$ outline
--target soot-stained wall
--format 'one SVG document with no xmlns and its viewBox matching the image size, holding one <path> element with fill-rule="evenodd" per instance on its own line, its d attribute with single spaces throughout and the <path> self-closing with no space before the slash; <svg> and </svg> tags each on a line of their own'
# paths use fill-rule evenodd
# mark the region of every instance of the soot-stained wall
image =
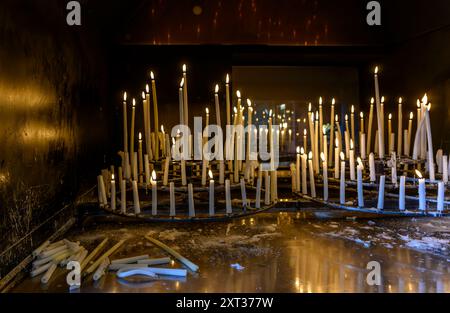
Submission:
<svg viewBox="0 0 450 313">
<path fill-rule="evenodd" d="M 107 107 L 102 101 L 106 92 L 106 77 L 100 53 L 95 47 L 98 43 L 81 29 L 69 27 L 66 23 L 66 1 L 10 1 L 0 2 L 0 239 L 0 279 L 35 247 L 67 221 L 74 213 L 71 204 L 80 190 L 80 184 L 84 179 L 95 185 L 95 168 L 100 169 L 107 140 L 106 129 Z"/>
</svg>

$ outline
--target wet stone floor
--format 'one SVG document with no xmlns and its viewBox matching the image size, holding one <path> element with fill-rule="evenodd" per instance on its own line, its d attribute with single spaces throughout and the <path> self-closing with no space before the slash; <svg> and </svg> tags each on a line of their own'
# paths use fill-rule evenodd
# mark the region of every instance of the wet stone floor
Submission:
<svg viewBox="0 0 450 313">
<path fill-rule="evenodd" d="M 90 251 L 106 237 L 110 238 L 108 248 L 121 239 L 126 239 L 125 243 L 110 259 L 149 254 L 152 259 L 168 255 L 143 237 L 148 234 L 167 244 L 201 267 L 198 273 L 189 273 L 187 278 L 160 277 L 156 280 L 140 277 L 119 280 L 112 271 L 95 283 L 90 276 L 83 279 L 81 289 L 71 292 L 291 292 L 295 293 L 320 292 L 450 292 L 450 218 L 390 218 L 357 218 L 342 212 L 313 209 L 299 212 L 272 212 L 226 222 L 204 223 L 135 224 L 115 222 L 94 222 L 69 232 L 67 239 L 78 241 Z M 70 292 L 66 283 L 66 269 L 58 268 L 48 285 L 41 285 L 40 277 L 24 279 L 12 292 Z M 381 286 L 369 286 L 366 281 L 368 272 L 367 263 L 377 261 L 381 266 Z M 169 267 L 183 267 L 177 262 L 173 262 Z"/>
</svg>

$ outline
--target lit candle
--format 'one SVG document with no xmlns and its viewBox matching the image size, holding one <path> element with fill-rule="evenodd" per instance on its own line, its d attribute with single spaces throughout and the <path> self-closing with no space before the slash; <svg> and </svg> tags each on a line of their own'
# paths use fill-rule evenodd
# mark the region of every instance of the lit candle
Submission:
<svg viewBox="0 0 450 313">
<path fill-rule="evenodd" d="M 302 176 L 302 184 L 301 182 L 302 190 L 302 194 L 307 195 L 308 191 L 307 190 L 307 156 L 304 151 L 302 147 L 301 150 L 301 158 Z"/>
<path fill-rule="evenodd" d="M 138 190 L 138 188 L 136 180 L 133 180 L 132 183 L 133 197 L 135 213 L 137 215 L 141 213 L 140 206 Z"/>
<path fill-rule="evenodd" d="M 388 141 L 389 153 L 393 151 L 392 150 L 393 144 L 391 139 L 392 129 L 392 114 L 389 114 L 388 117 Z"/>
<path fill-rule="evenodd" d="M 319 130 L 319 118 L 318 113 L 316 110 L 315 119 L 315 127 L 314 134 L 315 138 L 314 149 L 313 159 L 314 163 L 314 171 L 315 173 L 319 173 L 319 157 L 320 159 L 319 150 L 319 142 L 318 138 L 320 137 Z"/>
<path fill-rule="evenodd" d="M 340 153 L 341 162 L 341 166 L 340 185 L 340 204 L 345 204 L 345 190 L 346 186 L 345 179 L 345 170 L 346 172 L 345 166 L 346 168 L 345 160 L 345 156 L 343 152 Z"/>
<path fill-rule="evenodd" d="M 190 183 L 188 186 L 188 201 L 189 213 L 189 217 L 195 217 L 194 197 L 193 187 L 192 183 L 191 185 Z"/>
<path fill-rule="evenodd" d="M 353 141 L 354 140 L 350 139 L 350 159 L 349 157 L 350 165 L 350 180 L 354 181 L 356 180 L 355 169 L 355 161 L 354 146 Z"/>
<path fill-rule="evenodd" d="M 225 180 L 225 186 L 226 204 L 226 214 L 228 215 L 232 214 L 231 197 L 230 184 L 230 180 L 226 179 L 228 180 Z M 266 191 L 267 193 L 267 190 Z"/>
<path fill-rule="evenodd" d="M 377 112 L 378 134 L 378 149 L 379 157 L 381 160 L 384 156 L 384 143 L 382 135 L 384 131 L 383 129 L 382 122 L 382 118 L 381 105 L 379 88 L 378 75 L 378 67 L 379 66 L 375 67 L 374 75 L 375 89 L 375 96 L 377 108 Z"/>
<path fill-rule="evenodd" d="M 379 210 L 383 210 L 384 208 L 384 200 L 385 182 L 385 175 L 381 175 L 383 176 L 380 176 L 379 188 L 378 197 L 377 209 Z"/>
<path fill-rule="evenodd" d="M 211 170 L 209 170 L 209 176 L 210 180 L 209 189 L 209 216 L 214 216 L 215 205 L 214 194 L 214 182 L 213 175 Z"/>
<path fill-rule="evenodd" d="M 247 139 L 248 139 L 247 146 L 247 151 L 246 155 L 247 165 L 249 164 L 251 148 L 252 137 L 252 133 L 251 129 L 252 125 L 253 111 L 252 104 L 250 99 L 247 99 L 248 111 L 248 122 L 247 120 L 248 126 L 248 130 L 249 128 Z"/>
<path fill-rule="evenodd" d="M 146 151 L 149 157 L 152 157 L 151 144 L 150 134 L 151 134 L 150 110 L 150 88 L 148 84 L 146 84 L 145 101 L 146 106 L 145 108 L 145 112 L 144 112 L 146 119 L 146 127 L 144 132 L 145 134 Z"/>
<path fill-rule="evenodd" d="M 375 158 L 373 153 L 370 153 L 369 158 L 369 166 L 370 176 L 370 180 L 373 184 L 376 180 L 375 161 Z"/>
<path fill-rule="evenodd" d="M 157 198 L 157 181 L 156 172 L 153 170 L 151 178 L 152 194 L 152 215 L 155 216 L 157 215 L 157 205 L 158 207 Z"/>
<path fill-rule="evenodd" d="M 419 185 L 418 189 L 419 197 L 419 210 L 424 211 L 426 210 L 426 197 L 425 180 L 419 170 L 415 170 L 416 174 L 418 177 L 418 181 Z"/>
<path fill-rule="evenodd" d="M 429 103 L 425 110 L 426 133 L 428 146 L 428 162 L 429 178 L 431 182 L 435 182 L 435 170 L 434 163 L 433 150 L 433 146 L 431 132 L 431 126 L 430 121 L 429 112 L 431 108 L 431 103 Z M 428 99 L 427 98 L 425 93 L 424 99 Z M 424 103 L 426 103 L 425 100 Z"/>
<path fill-rule="evenodd" d="M 337 179 L 339 178 L 339 163 L 340 165 L 339 158 L 340 151 L 339 146 L 339 141 L 337 137 L 335 140 L 335 145 L 334 160 L 334 178 Z"/>
<path fill-rule="evenodd" d="M 143 158 L 142 139 L 142 134 L 140 131 L 138 135 L 139 137 L 138 146 L 138 150 L 139 176 L 139 182 L 142 183 L 143 183 L 143 177 L 144 169 L 143 162 Z"/>
<path fill-rule="evenodd" d="M 126 213 L 126 181 L 124 178 L 121 182 L 121 213 L 124 214 Z"/>
<path fill-rule="evenodd" d="M 323 100 L 321 96 L 319 99 L 319 137 L 322 133 L 323 125 Z M 323 138 L 320 138 L 320 152 L 323 152 L 325 141 L 324 143 Z"/>
<path fill-rule="evenodd" d="M 207 106 L 205 109 L 206 117 L 205 129 L 206 128 L 209 126 L 209 109 Z"/>
<path fill-rule="evenodd" d="M 375 102 L 374 98 L 371 98 L 370 110 L 369 115 L 368 128 L 367 147 L 367 153 L 369 153 L 370 154 L 372 150 L 371 149 L 372 131 L 373 118 L 374 100 Z"/>
<path fill-rule="evenodd" d="M 385 154 L 385 132 L 384 125 L 385 127 L 384 118 L 384 103 L 385 99 L 383 95 L 381 98 L 380 109 L 381 107 L 381 114 L 382 132 L 381 130 L 382 146 L 383 144 L 382 148 L 383 158 Z"/>
<path fill-rule="evenodd" d="M 183 111 L 184 115 L 183 118 L 184 123 L 182 124 L 188 125 L 189 118 L 188 109 L 188 90 L 187 72 L 187 68 L 186 64 L 183 64 L 182 68 L 184 81 L 183 92 Z"/>
<path fill-rule="evenodd" d="M 170 216 L 173 217 L 176 215 L 175 206 L 175 186 L 174 182 L 170 182 L 169 186 L 170 190 Z"/>
<path fill-rule="evenodd" d="M 402 145 L 401 143 L 403 142 L 402 137 L 403 130 L 402 119 L 403 119 L 402 112 L 402 97 L 400 97 L 398 101 L 398 132 L 397 137 L 398 135 L 397 142 L 397 154 L 400 158 L 402 154 Z"/>
<path fill-rule="evenodd" d="M 330 146 L 328 158 L 328 163 L 331 165 L 333 161 L 333 149 L 334 137 L 335 121 L 334 117 L 335 113 L 335 100 L 333 97 L 331 107 L 330 122 L 331 120 L 330 134 Z"/>
<path fill-rule="evenodd" d="M 323 171 L 323 199 L 324 201 L 328 201 L 328 170 L 327 159 L 324 152 L 322 152 L 321 155 Z"/>
<path fill-rule="evenodd" d="M 127 153 L 128 151 L 128 142 L 127 115 L 127 94 L 128 93 L 124 92 L 123 97 L 123 130 L 124 148 L 124 152 Z"/>
<path fill-rule="evenodd" d="M 360 136 L 360 151 L 361 157 L 364 161 L 366 158 L 366 135 L 365 133 L 361 133 Z"/>
<path fill-rule="evenodd" d="M 111 179 L 111 210 L 114 211 L 116 210 L 116 186 L 114 174 L 112 174 Z"/>
<path fill-rule="evenodd" d="M 220 85 L 216 84 L 215 89 L 215 102 L 216 118 L 216 122 L 219 127 L 221 127 L 221 116 L 219 100 L 219 86 Z"/>
<path fill-rule="evenodd" d="M 303 135 L 303 147 L 306 152 L 307 150 L 307 146 L 308 148 L 307 141 L 307 130 L 305 127 Z"/>
<path fill-rule="evenodd" d="M 231 112 L 230 95 L 229 77 L 229 74 L 227 74 L 226 77 L 226 107 L 227 121 L 227 125 L 230 125 L 231 121 Z"/>
<path fill-rule="evenodd" d="M 135 120 L 135 108 L 136 102 L 134 98 L 132 100 L 132 118 L 131 122 L 130 141 L 130 149 L 131 163 L 131 167 L 134 168 L 134 162 L 136 162 L 136 160 L 134 160 L 134 138 Z M 132 177 L 135 179 L 136 179 L 136 177 Z"/>
<path fill-rule="evenodd" d="M 360 112 L 360 133 L 365 133 L 364 120 L 364 112 Z"/>
<path fill-rule="evenodd" d="M 357 166 L 357 182 L 358 202 L 358 207 L 362 208 L 364 207 L 364 203 L 363 184 L 363 175 L 362 175 L 364 167 L 362 162 L 361 158 L 358 157 L 357 160 L 358 165 Z"/>
<path fill-rule="evenodd" d="M 345 130 L 349 135 L 351 140 L 351 134 L 349 126 L 349 118 L 347 113 L 345 116 Z"/>
<path fill-rule="evenodd" d="M 309 127 L 310 139 L 311 151 L 314 151 L 314 113 L 312 113 L 312 105 L 313 104 L 309 103 L 308 110 L 308 117 Z M 309 150 L 304 150 L 307 151 Z"/>
<path fill-rule="evenodd" d="M 443 212 L 444 208 L 444 207 L 445 187 L 444 182 L 438 182 L 438 188 L 437 205 L 437 211 L 439 212 Z"/>
<path fill-rule="evenodd" d="M 159 124 L 158 109 L 158 105 L 156 89 L 156 84 L 154 74 L 152 71 L 150 72 L 151 80 L 153 101 L 154 117 L 155 141 L 156 139 L 155 146 L 156 148 L 154 152 L 155 156 L 155 160 L 159 160 Z"/>
<path fill-rule="evenodd" d="M 296 153 L 297 151 L 296 166 L 296 171 L 295 175 L 296 177 L 295 181 L 296 191 L 299 192 L 300 192 L 300 185 L 301 187 L 300 180 L 301 182 L 300 175 L 300 165 L 301 161 L 300 154 L 300 147 L 297 147 Z"/>
<path fill-rule="evenodd" d="M 355 113 L 354 115 L 355 109 L 353 104 L 351 107 L 351 137 L 354 142 L 356 138 L 355 135 Z"/>
<path fill-rule="evenodd" d="M 447 155 L 443 155 L 443 172 L 442 176 L 443 180 L 444 183 L 448 183 L 448 157 Z"/>
<path fill-rule="evenodd" d="M 314 179 L 313 162 L 313 154 L 311 151 L 309 154 L 308 166 L 309 168 L 310 183 L 311 193 L 311 197 L 316 198 L 315 183 Z"/>
<path fill-rule="evenodd" d="M 350 156 L 350 144 L 351 140 L 349 132 L 345 131 L 345 135 L 344 133 L 345 139 L 345 154 L 348 159 Z"/>
<path fill-rule="evenodd" d="M 180 83 L 179 94 L 179 120 L 180 125 L 183 125 L 184 123 L 184 111 L 183 113 L 184 108 L 183 99 L 184 98 L 183 91 L 184 83 L 184 79 L 183 77 Z"/>
<path fill-rule="evenodd" d="M 422 118 L 422 116 L 421 103 L 419 99 L 418 99 L 416 103 L 417 107 L 417 126 L 418 136 L 421 137 L 421 129 L 419 129 L 420 122 Z M 420 146 L 418 146 L 419 149 L 418 154 L 421 155 L 420 148 Z"/>
<path fill-rule="evenodd" d="M 323 149 L 323 153 L 324 153 L 326 158 L 328 158 L 328 149 L 327 140 L 326 129 L 322 128 L 323 136 L 323 143 L 324 141 Z M 327 164 L 328 166 L 328 161 Z"/>
<path fill-rule="evenodd" d="M 400 211 L 404 211 L 405 209 L 405 186 L 406 178 L 405 176 L 401 176 L 400 178 L 399 195 L 399 207 Z"/>
</svg>

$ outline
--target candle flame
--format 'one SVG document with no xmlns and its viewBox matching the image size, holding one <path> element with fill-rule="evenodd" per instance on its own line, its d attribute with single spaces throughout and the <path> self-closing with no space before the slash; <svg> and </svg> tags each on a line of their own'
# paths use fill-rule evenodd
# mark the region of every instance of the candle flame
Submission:
<svg viewBox="0 0 450 313">
<path fill-rule="evenodd" d="M 357 159 L 357 161 L 358 165 L 363 168 L 363 165 L 362 160 L 359 156 Z"/>
<path fill-rule="evenodd" d="M 379 73 L 378 72 L 379 69 L 377 65 L 374 70 L 374 73 L 375 75 Z"/>
<path fill-rule="evenodd" d="M 176 142 L 174 137 L 172 137 L 172 143 L 174 146 Z"/>
<path fill-rule="evenodd" d="M 307 129 L 304 129 L 304 136 L 308 135 L 307 134 Z"/>
<path fill-rule="evenodd" d="M 402 104 L 403 100 L 402 97 L 399 97 L 399 101 L 398 99 L 399 104 Z"/>
<path fill-rule="evenodd" d="M 313 158 L 313 154 L 311 150 L 308 155 L 309 160 L 312 160 Z"/>
<path fill-rule="evenodd" d="M 353 150 L 354 148 L 354 146 L 353 139 L 350 139 L 350 150 Z"/>
<path fill-rule="evenodd" d="M 426 93 L 425 93 L 422 99 L 422 104 L 426 105 L 428 102 L 428 97 Z"/>
<path fill-rule="evenodd" d="M 150 71 L 150 74 L 151 80 L 154 80 L 155 78 L 153 71 Z"/>
<path fill-rule="evenodd" d="M 325 155 L 322 151 L 320 156 L 321 156 L 322 163 L 323 162 L 325 162 Z"/>
<path fill-rule="evenodd" d="M 148 94 L 150 91 L 149 84 L 146 84 L 146 93 Z"/>
<path fill-rule="evenodd" d="M 334 97 L 332 100 L 332 105 L 335 105 L 336 101 Z"/>
<path fill-rule="evenodd" d="M 237 113 L 237 108 L 235 107 L 233 107 L 233 110 L 236 115 Z"/>
<path fill-rule="evenodd" d="M 184 78 L 182 78 L 180 84 L 180 88 L 183 88 L 184 84 Z"/>
<path fill-rule="evenodd" d="M 325 137 L 326 134 L 326 127 L 323 126 L 322 128 L 322 132 Z"/>
<path fill-rule="evenodd" d="M 301 153 L 300 152 L 300 148 L 298 145 L 296 149 L 297 154 Z"/>
<path fill-rule="evenodd" d="M 143 91 L 141 95 L 143 100 L 147 99 L 146 98 L 145 92 Z"/>
<path fill-rule="evenodd" d="M 351 113 L 354 113 L 355 109 L 353 104 L 351 107 Z"/>
<path fill-rule="evenodd" d="M 360 112 L 360 117 L 363 118 L 364 118 L 364 113 L 362 112 Z"/>
<path fill-rule="evenodd" d="M 389 120 L 393 119 L 392 118 L 392 114 L 389 114 L 388 117 Z"/>
<path fill-rule="evenodd" d="M 115 177 L 115 175 L 113 173 L 111 176 L 112 181 L 114 181 Z"/>
<path fill-rule="evenodd" d="M 142 140 L 142 134 L 140 131 L 138 135 L 139 140 Z"/>
<path fill-rule="evenodd" d="M 157 179 L 157 176 L 155 170 L 153 170 L 152 173 L 151 178 L 154 183 Z"/>
<path fill-rule="evenodd" d="M 241 98 L 241 93 L 238 89 L 236 92 L 237 97 L 240 98 Z"/>
<path fill-rule="evenodd" d="M 335 140 L 335 147 L 338 148 L 339 146 L 339 141 L 337 137 Z"/>
<path fill-rule="evenodd" d="M 269 116 L 271 117 L 273 113 L 272 108 L 269 112 Z"/>
<path fill-rule="evenodd" d="M 383 95 L 381 98 L 381 103 L 383 104 L 385 102 L 385 98 Z"/>
<path fill-rule="evenodd" d="M 322 105 L 323 101 L 322 97 L 320 97 L 319 100 L 319 105 Z"/>
<path fill-rule="evenodd" d="M 410 112 L 410 120 L 412 120 L 414 116 L 413 112 Z"/>
<path fill-rule="evenodd" d="M 312 110 L 312 103 L 309 103 L 308 108 L 308 112 L 311 112 Z"/>
<path fill-rule="evenodd" d="M 319 119 L 319 113 L 320 112 L 316 111 L 316 115 L 315 116 L 317 122 Z"/>
<path fill-rule="evenodd" d="M 123 97 L 123 101 L 126 101 L 127 99 L 127 92 L 124 92 Z"/>
<path fill-rule="evenodd" d="M 346 114 L 345 117 L 345 121 L 348 121 L 348 114 Z"/>
<path fill-rule="evenodd" d="M 418 170 L 416 168 L 415 173 L 421 180 L 423 178 L 422 173 Z"/>
<path fill-rule="evenodd" d="M 215 86 L 215 93 L 217 94 L 219 91 L 219 86 L 217 83 Z"/>
<path fill-rule="evenodd" d="M 226 74 L 226 84 L 229 84 L 230 79 L 229 78 L 229 74 Z"/>
<path fill-rule="evenodd" d="M 301 155 L 303 155 L 305 152 L 304 148 L 302 146 L 300 150 Z"/>
<path fill-rule="evenodd" d="M 340 157 L 341 161 L 345 161 L 345 154 L 342 152 L 340 152 Z"/>
<path fill-rule="evenodd" d="M 187 68 L 186 64 L 183 64 L 182 69 L 183 73 L 186 73 L 187 69 Z"/>
<path fill-rule="evenodd" d="M 421 107 L 421 103 L 419 99 L 418 98 L 416 104 L 418 109 L 419 108 Z"/>
<path fill-rule="evenodd" d="M 292 132 L 291 128 L 290 130 L 289 128 L 288 132 L 291 137 Z"/>
<path fill-rule="evenodd" d="M 339 121 L 339 118 L 337 114 L 336 113 L 335 118 L 336 123 L 340 122 Z"/>
<path fill-rule="evenodd" d="M 427 108 L 428 111 L 432 110 L 431 109 L 431 102 L 430 102 Z"/>
<path fill-rule="evenodd" d="M 209 115 L 209 108 L 207 106 L 205 110 L 207 115 Z"/>
<path fill-rule="evenodd" d="M 164 129 L 164 125 L 161 125 L 161 132 L 164 133 L 165 133 Z"/>
<path fill-rule="evenodd" d="M 372 96 L 370 103 L 371 101 L 371 105 L 373 105 L 375 101 L 375 100 Z"/>
<path fill-rule="evenodd" d="M 252 103 L 250 99 L 247 99 L 247 103 L 248 107 L 251 107 L 252 105 Z"/>
<path fill-rule="evenodd" d="M 213 178 L 213 174 L 211 170 L 209 170 L 208 174 L 210 179 L 212 180 Z"/>
<path fill-rule="evenodd" d="M 135 107 L 136 102 L 134 97 L 132 100 L 132 106 Z"/>
</svg>

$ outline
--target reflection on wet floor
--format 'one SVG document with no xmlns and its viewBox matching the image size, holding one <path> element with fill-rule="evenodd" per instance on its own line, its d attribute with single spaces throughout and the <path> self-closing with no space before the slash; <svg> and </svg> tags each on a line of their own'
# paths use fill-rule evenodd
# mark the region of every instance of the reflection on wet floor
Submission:
<svg viewBox="0 0 450 313">
<path fill-rule="evenodd" d="M 163 277 L 153 281 L 147 278 L 119 279 L 111 272 L 95 284 L 89 277 L 82 282 L 82 289 L 76 292 L 315 292 L 450 292 L 449 253 L 448 249 L 449 219 L 434 220 L 430 219 L 394 219 L 388 220 L 350 219 L 327 211 L 311 212 L 303 211 L 299 213 L 268 213 L 227 223 L 186 223 L 133 225 L 103 224 L 86 226 L 83 230 L 74 230 L 68 237 L 72 240 L 80 242 L 91 250 L 105 235 L 113 241 L 126 238 L 128 242 L 112 259 L 146 253 L 155 258 L 165 256 L 164 252 L 145 240 L 144 235 L 149 233 L 178 251 L 201 267 L 199 273 L 191 273 L 184 279 Z M 40 284 L 39 277 L 26 280 L 13 291 L 38 292 L 64 292 L 68 290 L 65 280 L 66 272 L 60 269 L 57 275 L 46 288 Z M 370 286 L 365 282 L 369 271 L 366 267 L 369 261 L 378 261 L 381 265 L 382 282 L 380 286 Z M 429 247 L 409 244 L 418 241 L 431 243 Z M 230 266 L 237 263 L 242 266 L 242 271 Z M 169 267 L 181 267 L 176 261 Z"/>
</svg>

